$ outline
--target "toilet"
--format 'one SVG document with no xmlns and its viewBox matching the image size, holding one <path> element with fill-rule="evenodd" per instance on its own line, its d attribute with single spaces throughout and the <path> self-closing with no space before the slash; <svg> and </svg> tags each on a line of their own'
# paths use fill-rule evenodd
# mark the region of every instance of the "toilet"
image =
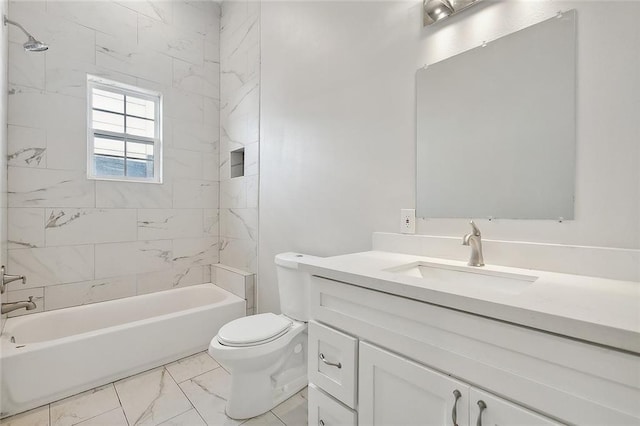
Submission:
<svg viewBox="0 0 640 426">
<path fill-rule="evenodd" d="M 246 419 L 265 413 L 303 388 L 307 385 L 307 335 L 309 274 L 297 270 L 299 259 L 310 256 L 293 253 L 282 253 L 275 257 L 281 309 L 282 314 L 265 313 L 236 319 L 224 325 L 210 343 L 209 354 L 221 364 L 231 374 L 231 390 L 226 406 L 226 414 L 233 419 Z"/>
</svg>

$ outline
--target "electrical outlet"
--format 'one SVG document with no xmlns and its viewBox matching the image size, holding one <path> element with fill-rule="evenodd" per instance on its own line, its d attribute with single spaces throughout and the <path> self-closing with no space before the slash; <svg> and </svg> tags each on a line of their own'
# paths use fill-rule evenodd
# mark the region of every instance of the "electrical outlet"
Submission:
<svg viewBox="0 0 640 426">
<path fill-rule="evenodd" d="M 416 222 L 415 213 L 415 209 L 401 209 L 400 232 L 406 234 L 415 234 L 415 220 Z"/>
</svg>

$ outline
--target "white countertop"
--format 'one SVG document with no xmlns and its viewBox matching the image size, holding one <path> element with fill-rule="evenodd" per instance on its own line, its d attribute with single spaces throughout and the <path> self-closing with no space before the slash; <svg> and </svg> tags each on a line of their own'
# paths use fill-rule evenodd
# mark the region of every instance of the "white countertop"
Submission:
<svg viewBox="0 0 640 426">
<path fill-rule="evenodd" d="M 301 258 L 299 267 L 315 275 L 395 295 L 488 317 L 616 348 L 640 354 L 640 283 L 501 266 L 487 265 L 477 270 L 539 277 L 528 285 L 507 292 L 483 286 L 472 287 L 468 284 L 432 282 L 385 270 L 414 262 L 425 262 L 467 268 L 466 262 L 379 251 L 372 251 L 325 258 Z"/>
</svg>

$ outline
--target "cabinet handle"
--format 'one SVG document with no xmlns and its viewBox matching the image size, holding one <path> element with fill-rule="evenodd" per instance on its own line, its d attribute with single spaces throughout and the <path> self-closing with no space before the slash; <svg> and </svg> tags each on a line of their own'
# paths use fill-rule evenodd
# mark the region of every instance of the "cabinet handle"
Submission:
<svg viewBox="0 0 640 426">
<path fill-rule="evenodd" d="M 320 426 L 325 426 L 325 424 L 323 420 L 321 418 L 318 423 L 319 425 Z"/>
<path fill-rule="evenodd" d="M 487 408 L 487 406 L 485 402 L 481 400 L 479 400 L 478 399 L 477 404 L 479 408 L 479 412 L 476 424 L 476 426 L 482 426 L 482 415 L 483 411 Z"/>
<path fill-rule="evenodd" d="M 457 421 L 457 403 L 458 401 L 461 397 L 462 396 L 460 391 L 456 389 L 452 392 L 455 398 L 453 407 L 452 412 L 452 418 L 453 426 L 458 426 Z"/>
<path fill-rule="evenodd" d="M 336 363 L 331 362 L 326 360 L 324 354 L 320 352 L 319 357 L 323 363 L 329 366 L 338 367 L 336 368 L 341 369 L 342 366 L 340 362 Z"/>
</svg>

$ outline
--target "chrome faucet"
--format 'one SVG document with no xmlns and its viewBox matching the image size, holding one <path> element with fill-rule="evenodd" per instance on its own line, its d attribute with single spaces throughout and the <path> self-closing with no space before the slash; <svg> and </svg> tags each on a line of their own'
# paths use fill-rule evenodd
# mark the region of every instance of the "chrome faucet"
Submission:
<svg viewBox="0 0 640 426">
<path fill-rule="evenodd" d="M 5 314 L 11 312 L 15 310 L 24 308 L 27 310 L 31 310 L 36 309 L 37 305 L 33 301 L 33 296 L 30 296 L 28 301 L 23 301 L 7 303 L 2 303 L 0 309 L 0 314 Z"/>
<path fill-rule="evenodd" d="M 17 280 L 21 280 L 22 284 L 26 284 L 26 277 L 23 275 L 13 275 L 5 274 L 6 270 L 5 266 L 1 266 L 0 269 L 1 280 L 0 283 L 0 294 L 3 294 L 5 291 L 6 285 Z"/>
<path fill-rule="evenodd" d="M 463 238 L 463 245 L 471 246 L 471 255 L 468 264 L 470 266 L 480 267 L 484 265 L 482 250 L 481 234 L 480 231 L 472 220 L 470 224 L 472 228 L 472 233 L 466 234 Z"/>
</svg>

